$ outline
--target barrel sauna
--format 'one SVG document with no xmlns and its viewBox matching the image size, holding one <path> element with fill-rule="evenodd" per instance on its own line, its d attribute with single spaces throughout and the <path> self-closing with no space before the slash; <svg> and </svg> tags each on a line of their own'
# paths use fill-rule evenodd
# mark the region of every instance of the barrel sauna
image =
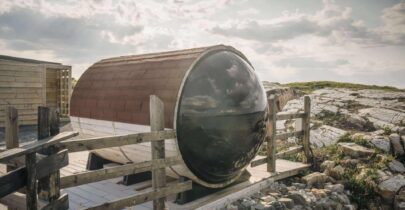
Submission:
<svg viewBox="0 0 405 210">
<path fill-rule="evenodd" d="M 218 45 L 209 47 L 159 53 L 111 58 L 102 60 L 89 67 L 78 81 L 71 98 L 71 121 L 73 128 L 85 134 L 100 135 L 117 135 L 150 131 L 149 122 L 149 95 L 157 95 L 164 103 L 165 128 L 176 130 L 177 138 L 164 141 L 166 157 L 180 156 L 183 163 L 167 169 L 167 174 L 174 177 L 184 176 L 206 187 L 215 188 L 224 187 L 236 180 L 254 157 L 266 136 L 267 118 L 267 104 L 266 93 L 251 64 L 242 53 L 230 46 Z M 119 163 L 138 162 L 146 161 L 151 159 L 150 143 L 132 145 L 91 151 L 96 155 L 108 160 Z"/>
</svg>

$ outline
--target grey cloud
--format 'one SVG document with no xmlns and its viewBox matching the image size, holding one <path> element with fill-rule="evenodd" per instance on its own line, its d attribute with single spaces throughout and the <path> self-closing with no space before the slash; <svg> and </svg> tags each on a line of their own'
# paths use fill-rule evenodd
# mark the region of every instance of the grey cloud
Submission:
<svg viewBox="0 0 405 210">
<path fill-rule="evenodd" d="M 308 57 L 289 57 L 291 58 L 286 58 L 275 62 L 275 65 L 279 66 L 284 67 L 288 66 L 298 68 L 307 68 L 316 69 L 314 68 L 328 69 L 335 68 L 339 66 L 349 64 L 349 60 L 340 59 L 333 61 L 319 61 L 314 58 Z"/>
<path fill-rule="evenodd" d="M 241 27 L 235 25 L 231 27 L 227 28 L 219 26 L 214 27 L 211 31 L 214 33 L 223 35 L 228 36 L 235 36 L 246 39 L 253 40 L 269 42 L 282 40 L 286 40 L 294 38 L 303 35 L 312 33 L 317 30 L 317 25 L 310 21 L 303 18 L 285 22 L 274 24 L 262 24 L 254 20 L 248 22 Z"/>
<path fill-rule="evenodd" d="M 7 41 L 8 47 L 15 50 L 31 50 L 52 49 L 56 51 L 59 55 L 73 59 L 77 61 L 90 60 L 98 58 L 102 55 L 112 55 L 119 52 L 121 54 L 135 49 L 135 46 L 123 45 L 119 43 L 111 43 L 107 37 L 103 36 L 102 31 L 107 31 L 112 33 L 119 38 L 141 32 L 143 28 L 139 26 L 125 26 L 114 23 L 112 17 L 107 16 L 101 17 L 102 16 L 92 17 L 95 19 L 83 19 L 60 16 L 46 16 L 40 13 L 27 8 L 14 8 L 8 12 L 0 14 L 0 38 Z"/>
</svg>

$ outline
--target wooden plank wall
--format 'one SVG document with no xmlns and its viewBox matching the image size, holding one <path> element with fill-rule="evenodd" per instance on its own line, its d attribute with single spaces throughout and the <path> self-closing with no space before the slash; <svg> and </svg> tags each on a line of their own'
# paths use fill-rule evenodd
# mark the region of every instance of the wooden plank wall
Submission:
<svg viewBox="0 0 405 210">
<path fill-rule="evenodd" d="M 58 75 L 60 70 L 56 69 L 48 68 L 46 70 L 46 106 L 50 108 L 58 108 L 58 101 L 60 97 L 60 93 L 59 88 L 60 84 L 59 75 Z"/>
<path fill-rule="evenodd" d="M 33 65 L 21 63 L 4 61 L 0 61 L 0 127 L 4 127 L 5 109 L 6 106 L 12 106 L 19 110 L 19 121 L 20 125 L 36 124 L 37 106 L 43 105 L 43 98 L 44 94 L 43 89 L 43 65 Z"/>
<path fill-rule="evenodd" d="M 68 116 L 69 110 L 69 103 L 71 91 L 71 68 L 70 66 L 50 64 L 29 64 L 17 62 L 0 60 L 0 127 L 4 127 L 5 109 L 6 106 L 12 106 L 17 109 L 20 117 L 19 122 L 20 125 L 33 125 L 37 124 L 37 106 L 46 106 L 52 108 L 59 108 L 60 112 L 62 116 Z"/>
</svg>

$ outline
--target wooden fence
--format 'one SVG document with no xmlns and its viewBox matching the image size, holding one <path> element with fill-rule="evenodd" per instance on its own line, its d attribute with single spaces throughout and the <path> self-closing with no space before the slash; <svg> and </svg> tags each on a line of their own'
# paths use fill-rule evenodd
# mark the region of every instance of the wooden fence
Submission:
<svg viewBox="0 0 405 210">
<path fill-rule="evenodd" d="M 277 114 L 277 109 L 276 105 L 277 97 L 276 95 L 270 95 L 268 102 L 269 107 L 268 136 L 266 137 L 267 145 L 267 157 L 259 159 L 251 162 L 251 167 L 253 167 L 264 164 L 267 164 L 267 171 L 274 173 L 276 172 L 276 159 L 285 157 L 289 155 L 295 154 L 304 151 L 304 156 L 303 163 L 312 163 L 313 160 L 312 151 L 310 147 L 310 97 L 305 95 L 304 100 L 304 106 L 303 111 L 296 113 L 283 113 Z M 276 133 L 276 124 L 277 120 L 287 120 L 296 119 L 298 118 L 302 118 L 302 130 L 292 132 L 280 133 Z M 293 136 L 298 137 L 302 137 L 302 146 L 294 147 L 290 148 L 286 151 L 278 153 L 276 153 L 276 140 L 281 139 L 283 140 Z"/>
<path fill-rule="evenodd" d="M 7 108 L 6 123 L 6 145 L 8 150 L 0 153 L 0 162 L 20 166 L 16 169 L 8 167 L 9 172 L 0 177 L 0 198 L 13 193 L 25 187 L 27 209 L 68 209 L 69 200 L 67 194 L 60 195 L 60 189 L 138 173 L 152 171 L 152 188 L 138 194 L 95 206 L 87 209 L 120 209 L 153 200 L 154 209 L 165 209 L 164 201 L 166 196 L 192 189 L 192 181 L 166 183 L 165 167 L 181 163 L 180 157 L 165 157 L 164 140 L 176 138 L 174 130 L 164 130 L 164 124 L 163 103 L 157 96 L 150 96 L 150 118 L 151 132 L 116 136 L 71 140 L 67 140 L 79 134 L 76 132 L 66 132 L 58 134 L 57 126 L 58 120 L 55 114 L 45 107 L 39 107 L 38 112 L 38 141 L 18 148 L 18 117 L 17 110 L 11 107 Z M 69 164 L 68 153 L 141 143 L 152 142 L 152 160 L 139 163 L 133 163 L 90 171 L 83 172 L 61 177 L 59 170 Z M 38 205 L 38 199 L 46 201 L 44 206 Z"/>
</svg>

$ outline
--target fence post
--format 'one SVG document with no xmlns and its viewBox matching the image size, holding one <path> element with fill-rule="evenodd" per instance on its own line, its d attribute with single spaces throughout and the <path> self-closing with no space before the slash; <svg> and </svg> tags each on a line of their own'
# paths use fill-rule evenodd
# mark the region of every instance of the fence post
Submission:
<svg viewBox="0 0 405 210">
<path fill-rule="evenodd" d="M 310 98 L 309 96 L 305 96 L 304 99 L 304 109 L 305 117 L 302 119 L 303 123 L 303 144 L 304 154 L 304 160 L 303 158 L 304 163 L 308 163 L 312 162 L 312 152 L 310 146 L 310 119 L 311 103 Z"/>
<path fill-rule="evenodd" d="M 47 107 L 38 107 L 38 140 L 51 136 L 59 134 L 59 122 L 56 109 L 50 109 Z M 50 202 L 56 200 L 60 197 L 60 174 L 59 169 L 58 171 L 38 180 L 39 198 Z M 58 150 L 54 147 L 49 147 L 41 151 L 41 154 L 49 156 L 58 152 Z"/>
<path fill-rule="evenodd" d="M 276 95 L 271 95 L 269 98 L 268 102 L 269 106 L 269 112 L 270 116 L 268 125 L 270 133 L 269 134 L 271 135 L 266 137 L 267 143 L 267 171 L 272 173 L 276 172 L 276 138 L 275 140 L 276 132 L 277 115 L 276 101 L 277 99 Z"/>
<path fill-rule="evenodd" d="M 34 152 L 25 155 L 25 160 L 27 173 L 26 188 L 26 209 L 29 210 L 37 210 L 37 184 L 36 179 L 37 175 L 36 164 L 36 153 Z"/>
<path fill-rule="evenodd" d="M 155 95 L 150 95 L 150 121 L 151 131 L 159 131 L 164 130 L 164 105 L 162 101 Z M 159 190 L 158 189 L 166 186 L 166 173 L 165 168 L 158 169 L 152 170 L 152 186 L 155 191 Z M 159 141 L 151 141 L 152 153 L 152 160 L 165 159 L 165 143 L 163 139 Z M 165 198 L 161 198 L 153 200 L 153 210 L 160 210 L 165 209 Z"/>
<path fill-rule="evenodd" d="M 40 140 L 49 137 L 49 108 L 47 107 L 39 106 L 38 109 L 38 115 L 37 122 L 38 127 L 37 134 L 37 139 Z"/>
<path fill-rule="evenodd" d="M 14 148 L 19 147 L 18 130 L 18 110 L 13 107 L 7 107 L 6 109 L 5 122 L 5 133 L 6 149 L 10 149 Z M 14 169 L 13 167 L 7 166 L 7 171 L 10 171 Z"/>
</svg>

